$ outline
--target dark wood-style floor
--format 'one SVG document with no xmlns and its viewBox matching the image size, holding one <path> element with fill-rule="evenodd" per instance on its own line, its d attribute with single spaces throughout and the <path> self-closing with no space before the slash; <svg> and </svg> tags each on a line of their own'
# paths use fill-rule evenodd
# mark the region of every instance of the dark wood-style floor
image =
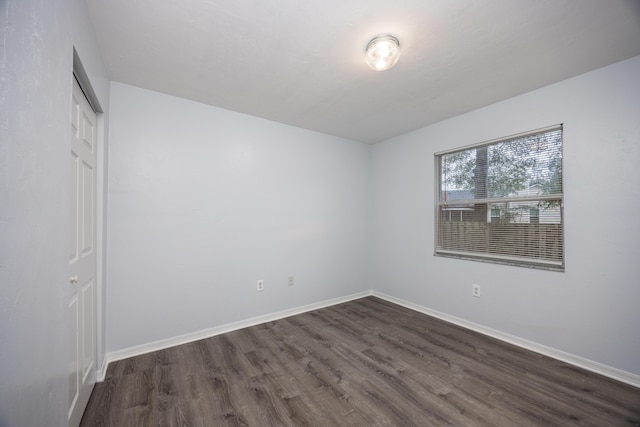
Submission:
<svg viewBox="0 0 640 427">
<path fill-rule="evenodd" d="M 574 425 L 599 426 L 640 425 L 640 390 L 544 356 L 505 343 L 373 297 L 369 297 L 116 362 L 110 365 L 105 381 L 96 385 L 82 422 L 83 426 L 440 426 L 491 426 Z"/>
</svg>

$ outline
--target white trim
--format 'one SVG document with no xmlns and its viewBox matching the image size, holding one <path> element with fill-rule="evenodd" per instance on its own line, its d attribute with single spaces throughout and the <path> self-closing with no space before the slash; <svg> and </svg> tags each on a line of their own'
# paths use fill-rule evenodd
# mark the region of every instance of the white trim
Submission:
<svg viewBox="0 0 640 427">
<path fill-rule="evenodd" d="M 206 329 L 173 337 L 152 342 L 107 353 L 104 360 L 103 366 L 97 374 L 97 381 L 101 382 L 104 381 L 107 370 L 108 364 L 112 362 L 147 353 L 203 339 L 268 322 L 323 308 L 366 297 L 372 295 L 370 291 L 364 291 L 359 293 L 323 301 L 281 311 Z"/>
<path fill-rule="evenodd" d="M 107 170 L 106 166 L 107 156 L 106 148 L 108 144 L 107 139 L 107 129 L 106 116 L 87 73 L 74 44 L 73 51 L 72 75 L 80 87 L 91 108 L 96 115 L 96 174 L 94 207 L 95 211 L 95 237 L 96 257 L 95 280 L 96 291 L 95 300 L 95 358 L 93 362 L 96 364 L 96 381 L 103 379 L 106 372 L 107 362 L 104 356 L 104 338 L 105 315 L 103 309 L 105 282 L 105 271 L 106 235 L 105 230 L 106 220 L 105 215 Z"/>
<path fill-rule="evenodd" d="M 105 149 L 107 143 L 105 137 L 106 132 L 105 125 L 105 117 L 104 113 L 96 113 L 97 121 L 97 134 L 96 171 L 96 198 L 95 202 L 96 216 L 96 276 L 95 323 L 95 333 L 96 365 L 106 372 L 106 361 L 104 355 L 105 341 L 105 315 L 104 311 L 105 279 L 105 262 L 106 246 L 105 219 L 106 170 L 105 163 L 107 156 Z M 97 370 L 96 374 L 99 379 L 101 372 Z"/>
<path fill-rule="evenodd" d="M 108 353 L 105 357 L 101 369 L 97 371 L 97 381 L 104 381 L 109 363 L 146 353 L 163 349 L 187 343 L 275 320 L 370 296 L 374 296 L 387 301 L 465 328 L 538 353 L 636 387 L 640 388 L 640 375 L 635 374 L 537 343 L 478 324 L 453 316 L 376 291 L 365 291 L 359 293 L 307 305 L 206 329 L 199 331 L 161 340 Z"/>
<path fill-rule="evenodd" d="M 96 371 L 96 381 L 98 382 L 102 382 L 106 378 L 106 374 L 108 365 L 108 362 L 106 357 L 105 356 L 102 360 L 102 364 Z"/>
<path fill-rule="evenodd" d="M 458 152 L 494 144 L 500 142 L 512 140 L 518 138 L 525 137 L 542 133 L 554 131 L 559 130 L 563 130 L 563 124 L 561 123 L 559 124 L 553 125 L 529 131 L 527 131 L 503 137 L 496 138 L 489 140 L 477 143 L 467 145 L 450 150 L 447 150 L 434 153 L 435 157 Z"/>
<path fill-rule="evenodd" d="M 440 255 L 465 259 L 472 258 L 489 262 L 493 261 L 509 263 L 520 266 L 527 266 L 527 264 L 533 265 L 546 266 L 554 269 L 563 271 L 563 261 L 559 261 L 512 256 L 502 255 L 484 252 L 471 252 L 440 249 L 436 248 L 435 255 Z"/>
<path fill-rule="evenodd" d="M 640 375 L 638 375 L 578 356 L 515 336 L 472 322 L 425 307 L 376 291 L 372 291 L 371 295 L 390 302 L 434 317 L 517 346 L 564 362 L 636 387 L 640 388 Z"/>
</svg>

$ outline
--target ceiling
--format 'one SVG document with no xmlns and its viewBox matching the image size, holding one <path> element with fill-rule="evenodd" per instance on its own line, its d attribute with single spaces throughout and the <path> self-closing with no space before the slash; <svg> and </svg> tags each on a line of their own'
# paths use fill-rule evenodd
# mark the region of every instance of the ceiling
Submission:
<svg viewBox="0 0 640 427">
<path fill-rule="evenodd" d="M 375 143 L 633 56 L 640 55 L 640 0 L 631 0 L 295 0 L 87 0 L 104 62 L 112 80 L 284 123 L 358 141 Z M 370 38 L 383 32 L 398 36 L 403 54 L 395 68 L 382 72 L 373 71 L 364 63 L 364 49 Z"/>
</svg>

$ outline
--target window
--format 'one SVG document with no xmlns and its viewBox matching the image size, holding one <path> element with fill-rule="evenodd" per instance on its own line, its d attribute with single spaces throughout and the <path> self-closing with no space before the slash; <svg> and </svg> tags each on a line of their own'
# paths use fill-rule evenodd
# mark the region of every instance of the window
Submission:
<svg viewBox="0 0 640 427">
<path fill-rule="evenodd" d="M 436 160 L 438 179 L 435 254 L 440 255 L 559 270 L 564 269 L 562 162 L 562 125 L 543 129 L 436 154 Z"/>
</svg>

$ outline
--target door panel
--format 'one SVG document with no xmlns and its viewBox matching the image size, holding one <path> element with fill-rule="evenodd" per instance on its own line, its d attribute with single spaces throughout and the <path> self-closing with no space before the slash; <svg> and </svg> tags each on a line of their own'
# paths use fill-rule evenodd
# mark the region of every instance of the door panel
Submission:
<svg viewBox="0 0 640 427">
<path fill-rule="evenodd" d="M 96 371 L 96 293 L 95 287 L 96 263 L 95 195 L 96 191 L 95 167 L 96 163 L 96 116 L 74 78 L 72 105 L 72 129 L 70 161 L 71 169 L 71 193 L 70 207 L 71 211 L 69 265 L 69 330 L 70 338 L 69 351 L 69 425 L 73 427 L 78 426 L 95 383 Z"/>
<path fill-rule="evenodd" d="M 83 228 L 82 233 L 82 257 L 92 256 L 93 254 L 95 233 L 94 220 L 95 217 L 93 196 L 95 191 L 94 168 L 84 160 L 82 163 L 82 189 L 83 193 L 82 202 L 82 224 Z"/>
<path fill-rule="evenodd" d="M 71 184 L 70 193 L 71 198 L 70 201 L 70 222 L 69 247 L 70 251 L 69 258 L 70 263 L 77 261 L 79 255 L 78 252 L 78 232 L 76 224 L 78 223 L 78 208 L 77 204 L 78 200 L 78 192 L 77 173 L 79 161 L 78 157 L 75 153 L 71 152 L 71 159 L 70 180 Z"/>
<path fill-rule="evenodd" d="M 69 397 L 70 407 L 74 407 L 77 400 L 80 382 L 79 372 L 77 370 L 78 362 L 77 358 L 78 354 L 78 339 L 79 335 L 78 330 L 79 322 L 77 298 L 72 298 L 69 302 L 69 308 L 68 312 L 70 337 L 69 342 L 69 353 L 70 357 L 69 364 Z"/>
<path fill-rule="evenodd" d="M 95 343 L 94 339 L 95 321 L 94 323 L 95 315 L 94 305 L 95 297 L 95 288 L 93 279 L 83 286 L 82 293 L 82 305 L 83 309 L 82 326 L 83 330 L 82 334 L 83 338 L 82 342 L 83 346 L 82 351 L 82 366 L 84 370 L 82 379 L 85 383 L 89 380 L 89 376 L 92 374 L 92 370 L 95 365 L 93 362 L 95 358 Z M 93 373 L 95 376 L 95 369 Z"/>
</svg>

